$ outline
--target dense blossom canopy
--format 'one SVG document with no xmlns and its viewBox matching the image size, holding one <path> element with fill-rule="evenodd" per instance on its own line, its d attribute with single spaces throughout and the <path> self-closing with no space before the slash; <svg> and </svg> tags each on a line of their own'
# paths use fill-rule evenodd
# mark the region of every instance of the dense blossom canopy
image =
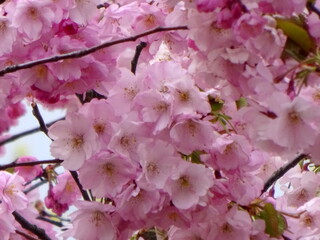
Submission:
<svg viewBox="0 0 320 240">
<path fill-rule="evenodd" d="M 0 239 L 57 239 L 102 240 L 153 239 L 201 239 L 227 240 L 272 239 L 320 239 L 320 200 L 319 195 L 320 171 L 320 69 L 320 0 L 135 0 L 7 0 L 0 4 L 0 120 L 1 146 L 17 137 L 7 137 L 7 132 L 30 107 L 40 124 L 40 128 L 52 141 L 49 151 L 55 159 L 43 161 L 33 156 L 23 156 L 12 164 L 0 166 Z M 66 109 L 66 117 L 46 126 L 37 105 L 50 109 Z M 39 198 L 38 185 L 46 183 L 49 189 L 44 199 Z"/>
</svg>

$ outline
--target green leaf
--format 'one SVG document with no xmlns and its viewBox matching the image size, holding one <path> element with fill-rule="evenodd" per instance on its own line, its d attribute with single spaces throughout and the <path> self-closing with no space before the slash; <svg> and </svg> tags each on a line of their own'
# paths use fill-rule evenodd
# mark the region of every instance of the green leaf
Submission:
<svg viewBox="0 0 320 240">
<path fill-rule="evenodd" d="M 291 19 L 276 18 L 277 23 L 277 27 L 281 29 L 287 37 L 299 46 L 305 51 L 308 52 L 314 48 L 315 44 L 312 38 L 309 34 L 307 30 L 300 25 L 295 21 Z"/>
<path fill-rule="evenodd" d="M 269 237 L 279 238 L 281 237 L 283 233 L 287 228 L 287 223 L 285 217 L 277 211 L 271 203 L 266 203 L 264 207 L 262 212 L 259 213 L 258 218 L 264 219 L 266 226 L 265 232 L 271 236 Z"/>
<path fill-rule="evenodd" d="M 246 107 L 247 105 L 247 103 L 246 98 L 242 97 L 240 98 L 236 101 L 236 105 L 238 110 L 243 107 Z"/>
<path fill-rule="evenodd" d="M 192 152 L 191 155 L 191 161 L 192 163 L 196 163 L 198 164 L 202 163 L 201 158 L 201 154 L 203 154 L 203 152 L 199 150 L 196 150 Z"/>
<path fill-rule="evenodd" d="M 222 100 L 209 96 L 209 104 L 210 102 L 212 112 L 216 112 L 221 110 L 223 106 L 224 102 Z"/>
</svg>

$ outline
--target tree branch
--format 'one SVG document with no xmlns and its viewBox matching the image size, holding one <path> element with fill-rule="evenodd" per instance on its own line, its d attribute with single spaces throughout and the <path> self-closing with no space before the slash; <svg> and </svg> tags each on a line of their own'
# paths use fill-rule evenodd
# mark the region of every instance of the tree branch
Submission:
<svg viewBox="0 0 320 240">
<path fill-rule="evenodd" d="M 33 166 L 41 164 L 47 164 L 58 163 L 62 163 L 63 161 L 64 160 L 57 159 L 53 159 L 51 160 L 34 161 L 30 162 L 23 162 L 19 163 L 15 162 L 8 164 L 4 165 L 0 165 L 0 171 L 3 170 L 10 168 L 26 166 Z"/>
<path fill-rule="evenodd" d="M 307 2 L 307 6 L 306 4 L 308 10 L 314 12 L 320 17 L 320 10 L 316 7 L 315 7 L 314 3 L 310 2 Z"/>
<path fill-rule="evenodd" d="M 148 45 L 147 44 L 146 42 L 140 42 L 140 44 L 136 46 L 135 54 L 133 60 L 131 62 L 131 71 L 134 75 L 136 72 L 136 70 L 138 62 L 139 57 L 143 49 L 144 48 Z"/>
<path fill-rule="evenodd" d="M 32 111 L 33 114 L 39 123 L 40 128 L 38 128 L 48 136 L 48 130 L 46 125 L 43 119 L 38 107 L 36 103 L 33 102 L 31 105 L 33 110 Z"/>
<path fill-rule="evenodd" d="M 37 238 L 32 237 L 25 233 L 21 231 L 17 230 L 15 230 L 17 234 L 18 234 L 24 237 L 25 239 L 30 240 L 40 240 Z"/>
<path fill-rule="evenodd" d="M 55 62 L 66 59 L 79 58 L 93 53 L 101 49 L 105 48 L 122 43 L 126 42 L 135 41 L 140 38 L 148 35 L 156 33 L 165 31 L 182 30 L 186 30 L 189 28 L 186 26 L 177 26 L 175 27 L 158 27 L 153 29 L 133 36 L 120 39 L 112 41 L 105 42 L 101 44 L 88 48 L 81 50 L 59 55 L 57 55 L 28 62 L 20 64 L 9 66 L 5 68 L 0 71 L 0 76 L 4 76 L 5 74 L 15 72 L 22 69 L 25 69 L 51 62 Z"/>
<path fill-rule="evenodd" d="M 16 134 L 0 142 L 0 146 L 2 146 L 8 143 L 16 140 L 20 138 L 37 132 L 41 130 L 39 129 L 41 128 L 38 127 L 34 128 L 18 134 Z M 52 125 L 56 122 L 64 119 L 65 118 L 60 118 L 60 119 L 53 121 L 47 124 L 45 125 L 49 127 Z"/>
<path fill-rule="evenodd" d="M 75 181 L 78 186 L 80 190 L 84 200 L 89 201 L 90 201 L 90 198 L 88 194 L 83 188 L 80 182 L 78 177 L 78 173 L 75 171 L 69 171 Z"/>
<path fill-rule="evenodd" d="M 296 166 L 299 162 L 307 158 L 309 158 L 309 155 L 305 154 L 300 154 L 299 156 L 292 160 L 292 161 L 287 163 L 287 164 L 280 168 L 272 174 L 272 175 L 265 183 L 261 193 L 262 194 L 267 191 L 269 187 L 270 187 L 287 172 L 292 168 Z"/>
<path fill-rule="evenodd" d="M 35 184 L 23 191 L 26 195 L 27 194 L 33 190 L 43 185 L 44 184 L 45 184 L 49 181 L 46 180 L 42 180 L 44 181 L 41 181 Z"/>
<path fill-rule="evenodd" d="M 20 224 L 24 229 L 28 230 L 33 233 L 37 236 L 42 240 L 51 240 L 51 238 L 45 233 L 44 229 L 40 228 L 37 226 L 33 224 L 32 224 L 26 220 L 23 216 L 22 216 L 17 212 L 15 211 L 12 213 L 16 221 L 20 223 Z"/>
</svg>

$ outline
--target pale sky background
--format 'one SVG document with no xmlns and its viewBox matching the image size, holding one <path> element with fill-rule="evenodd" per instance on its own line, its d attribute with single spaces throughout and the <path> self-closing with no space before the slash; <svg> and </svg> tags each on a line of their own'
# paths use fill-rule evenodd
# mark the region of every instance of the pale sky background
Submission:
<svg viewBox="0 0 320 240">
<path fill-rule="evenodd" d="M 51 141 L 44 133 L 39 131 L 39 132 L 25 136 L 13 142 L 7 143 L 5 146 L 5 154 L 1 158 L 0 165 L 5 164 L 14 161 L 17 157 L 22 156 L 27 156 L 27 155 L 36 157 L 39 160 L 45 160 L 52 159 L 49 146 Z M 18 124 L 10 129 L 9 134 L 12 135 L 26 131 L 40 126 L 38 122 L 32 113 L 32 108 L 29 103 L 25 102 L 27 112 L 24 116 L 20 118 Z M 38 103 L 38 107 L 43 118 L 46 123 L 56 120 L 64 116 L 66 112 L 61 109 L 55 110 L 50 110 L 45 109 Z"/>
</svg>

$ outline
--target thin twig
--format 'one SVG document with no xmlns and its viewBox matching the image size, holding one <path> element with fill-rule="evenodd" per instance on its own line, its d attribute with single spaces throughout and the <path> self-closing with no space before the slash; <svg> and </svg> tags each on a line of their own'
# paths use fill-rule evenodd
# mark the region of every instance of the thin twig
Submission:
<svg viewBox="0 0 320 240">
<path fill-rule="evenodd" d="M 0 142 L 0 146 L 4 145 L 10 142 L 12 142 L 22 137 L 35 133 L 40 131 L 40 128 L 38 127 L 31 129 L 23 132 L 21 133 L 16 134 Z M 58 119 L 47 124 L 45 125 L 48 127 L 49 127 L 55 123 L 56 122 L 64 119 L 64 117 L 59 119 Z"/>
<path fill-rule="evenodd" d="M 24 237 L 25 239 L 30 240 L 40 240 L 37 238 L 32 237 L 25 233 L 21 231 L 17 230 L 15 230 L 16 233 Z"/>
<path fill-rule="evenodd" d="M 31 105 L 33 110 L 32 111 L 33 114 L 39 123 L 40 129 L 40 131 L 44 132 L 48 137 L 48 130 L 46 125 L 43 119 L 38 107 L 36 103 L 33 102 Z"/>
<path fill-rule="evenodd" d="M 140 44 L 136 46 L 135 54 L 134 57 L 131 62 L 131 71 L 134 75 L 136 72 L 136 70 L 138 62 L 139 57 L 143 49 L 144 48 L 148 45 L 147 44 L 146 42 L 140 42 Z"/>
<path fill-rule="evenodd" d="M 267 191 L 269 187 L 270 187 L 287 172 L 292 168 L 296 166 L 299 162 L 307 158 L 309 158 L 309 155 L 305 154 L 300 154 L 299 156 L 294 159 L 293 160 L 277 170 L 272 175 L 265 183 L 261 193 L 262 194 Z"/>
<path fill-rule="evenodd" d="M 45 233 L 44 229 L 40 228 L 36 225 L 32 224 L 28 221 L 22 216 L 17 212 L 15 211 L 12 213 L 16 221 L 20 223 L 20 224 L 24 229 L 28 230 L 33 233 L 37 236 L 42 240 L 51 240 L 51 238 Z"/>
<path fill-rule="evenodd" d="M 309 10 L 316 13 L 320 18 L 320 10 L 316 7 L 315 7 L 314 3 L 310 2 L 307 2 L 307 6 L 306 4 L 308 10 Z"/>
<path fill-rule="evenodd" d="M 84 200 L 89 201 L 90 201 L 90 198 L 88 194 L 83 188 L 83 187 L 80 182 L 78 177 L 78 173 L 75 171 L 69 171 L 75 181 L 78 186 L 78 187 L 80 190 Z"/>
<path fill-rule="evenodd" d="M 57 55 L 28 62 L 20 64 L 9 66 L 5 68 L 0 71 L 0 76 L 10 73 L 18 71 L 18 70 L 30 68 L 35 66 L 44 64 L 46 63 L 55 62 L 66 59 L 79 58 L 93 53 L 101 49 L 105 48 L 122 43 L 126 42 L 135 41 L 140 38 L 148 35 L 156 33 L 165 31 L 182 30 L 186 30 L 189 28 L 186 26 L 178 26 L 174 27 L 158 27 L 153 29 L 133 36 L 120 39 L 112 41 L 105 42 L 101 44 L 88 48 L 81 50 L 59 55 Z"/>
<path fill-rule="evenodd" d="M 64 225 L 63 226 L 62 222 L 57 221 L 43 217 L 44 216 L 38 216 L 37 219 L 47 222 L 58 227 L 63 227 Z"/>
<path fill-rule="evenodd" d="M 10 168 L 18 167 L 29 166 L 33 166 L 41 164 L 45 164 L 62 163 L 63 161 L 64 160 L 57 159 L 53 159 L 51 160 L 34 161 L 30 162 L 23 162 L 19 163 L 15 162 L 8 164 L 4 165 L 0 165 L 0 171 L 3 170 Z"/>
<path fill-rule="evenodd" d="M 33 190 L 47 183 L 49 181 L 45 180 L 42 180 L 44 181 L 41 181 L 33 185 L 27 189 L 23 191 L 26 195 L 27 194 Z"/>
</svg>

